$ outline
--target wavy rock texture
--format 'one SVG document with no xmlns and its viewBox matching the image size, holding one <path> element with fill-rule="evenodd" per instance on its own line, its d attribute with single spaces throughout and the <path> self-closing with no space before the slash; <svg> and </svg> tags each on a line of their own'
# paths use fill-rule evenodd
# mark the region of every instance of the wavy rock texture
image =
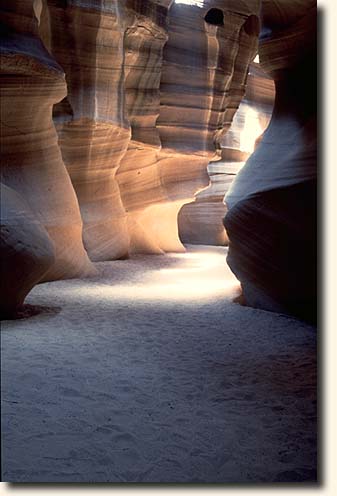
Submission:
<svg viewBox="0 0 337 496">
<path fill-rule="evenodd" d="M 256 52 L 258 27 L 258 2 L 205 2 L 203 8 L 167 2 L 112 1 L 108 2 L 75 0 L 64 2 L 48 0 L 42 12 L 40 32 L 56 59 L 65 70 L 69 96 L 55 108 L 54 117 L 59 135 L 62 155 L 78 197 L 84 224 L 84 244 L 92 260 L 114 259 L 136 252 L 157 253 L 183 250 L 178 234 L 177 215 L 182 205 L 209 183 L 206 167 L 216 148 L 217 132 L 228 127 L 244 91 L 248 64 Z M 218 24 L 204 18 L 210 10 L 217 8 L 223 18 Z"/>
<path fill-rule="evenodd" d="M 235 115 L 231 126 L 226 134 L 221 138 L 221 160 L 208 163 L 208 170 L 211 183 L 209 187 L 198 194 L 194 202 L 184 205 L 179 213 L 179 234 L 182 241 L 186 243 L 221 245 L 228 244 L 228 238 L 222 221 L 227 211 L 226 206 L 223 201 L 224 197 L 237 174 L 256 147 L 260 138 L 270 121 L 274 100 L 274 81 L 259 68 L 259 64 L 253 63 L 250 67 L 245 95 Z"/>
<path fill-rule="evenodd" d="M 124 86 L 125 92 L 126 109 L 131 128 L 131 140 L 117 172 L 117 179 L 121 194 L 122 201 L 127 215 L 128 227 L 130 238 L 129 252 L 162 253 L 156 234 L 155 222 L 160 224 L 163 220 L 157 211 L 157 204 L 162 201 L 163 196 L 158 165 L 158 155 L 161 145 L 156 123 L 159 114 L 160 104 L 160 84 L 163 56 L 163 47 L 167 40 L 167 9 L 156 2 L 135 2 L 128 4 L 134 9 L 130 10 L 129 24 L 125 32 Z M 149 225 L 147 221 L 153 211 L 154 216 Z"/>
<path fill-rule="evenodd" d="M 264 2 L 262 11 L 264 24 L 259 49 L 261 66 L 274 77 L 276 91 L 275 106 L 271 122 L 256 151 L 241 170 L 226 197 L 229 211 L 225 219 L 225 225 L 230 241 L 228 263 L 241 282 L 246 303 L 263 308 L 287 312 L 314 321 L 316 317 L 316 201 L 317 150 L 316 127 L 316 2 L 298 1 L 295 6 L 290 2 L 275 1 Z"/>
<path fill-rule="evenodd" d="M 85 275 L 91 271 L 91 265 L 82 243 L 82 223 L 77 200 L 63 161 L 57 142 L 57 136 L 52 120 L 52 109 L 54 104 L 62 99 L 66 93 L 66 86 L 63 71 L 46 50 L 38 37 L 37 29 L 38 25 L 33 8 L 34 1 L 11 0 L 2 2 L 1 73 L 1 122 L 2 182 L 19 194 L 29 206 L 37 221 L 45 228 L 55 247 L 55 262 L 45 275 L 46 280 Z"/>
<path fill-rule="evenodd" d="M 132 139 L 117 174 L 124 206 L 127 212 L 131 239 L 130 252 L 160 253 L 164 251 L 184 251 L 178 235 L 177 216 L 182 205 L 208 184 L 207 163 L 215 153 L 217 132 L 229 123 L 244 91 L 247 66 L 256 49 L 257 23 L 256 17 L 258 2 L 246 4 L 242 3 L 236 9 L 241 15 L 231 13 L 234 5 L 222 2 L 209 1 L 204 3 L 203 7 L 172 4 L 166 22 L 161 9 L 151 11 L 156 22 L 148 25 L 148 30 L 144 31 L 144 21 L 136 16 L 134 24 L 126 31 L 126 101 L 132 129 Z M 216 25 L 205 21 L 205 17 L 210 10 L 216 8 L 222 17 Z M 164 29 L 167 25 L 167 35 Z"/>
<path fill-rule="evenodd" d="M 91 259 L 96 261 L 119 258 L 127 254 L 129 242 L 125 214 L 115 176 L 119 163 L 127 148 L 130 137 L 129 124 L 124 111 L 124 35 L 128 20 L 124 2 L 116 1 L 93 1 L 76 0 L 68 1 L 48 0 L 44 5 L 40 30 L 53 55 L 65 71 L 68 91 L 67 97 L 54 107 L 54 120 L 59 136 L 59 143 L 64 161 L 77 195 L 83 221 L 83 238 L 85 247 Z"/>
<path fill-rule="evenodd" d="M 170 232 L 175 231 L 178 242 L 177 215 L 181 206 L 194 198 L 195 194 L 209 184 L 207 169 L 208 162 L 215 156 L 215 150 L 220 148 L 221 137 L 228 129 L 244 93 L 245 89 L 248 66 L 256 52 L 259 27 L 258 14 L 259 2 L 228 2 L 210 1 L 204 3 L 202 8 L 177 4 L 171 7 L 169 15 L 169 39 L 164 48 L 164 58 L 161 82 L 161 103 L 159 119 L 157 123 L 162 144 L 159 160 L 161 183 L 167 199 L 177 208 L 172 207 L 171 226 Z"/>
<path fill-rule="evenodd" d="M 0 317 L 14 317 L 21 306 L 27 294 L 53 265 L 55 260 L 55 252 L 54 245 L 45 229 L 37 220 L 27 204 L 20 195 L 10 188 L 2 184 L 0 197 L 1 203 L 0 250 L 1 254 L 0 303 Z"/>
<path fill-rule="evenodd" d="M 3 182 L 21 195 L 48 233 L 55 246 L 55 263 L 44 276 L 44 280 L 90 274 L 92 269 L 87 252 L 92 260 L 106 260 L 124 257 L 133 252 L 157 253 L 184 250 L 178 235 L 177 214 L 182 205 L 208 184 L 207 165 L 217 149 L 223 132 L 227 130 L 244 92 L 248 65 L 255 54 L 257 45 L 259 0 L 204 1 L 203 6 L 179 4 L 167 1 L 113 0 L 16 0 L 2 2 L 3 23 L 2 98 Z"/>
</svg>

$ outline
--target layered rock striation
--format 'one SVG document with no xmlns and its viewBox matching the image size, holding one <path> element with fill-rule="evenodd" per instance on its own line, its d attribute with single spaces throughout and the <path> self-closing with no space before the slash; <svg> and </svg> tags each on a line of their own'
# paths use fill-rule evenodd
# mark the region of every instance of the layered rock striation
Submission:
<svg viewBox="0 0 337 496">
<path fill-rule="evenodd" d="M 1 39 L 1 76 L 0 81 L 1 103 L 1 180 L 4 185 L 14 190 L 28 206 L 36 220 L 47 232 L 54 245 L 55 253 L 55 261 L 44 276 L 48 280 L 88 274 L 93 269 L 82 243 L 82 222 L 77 199 L 61 156 L 57 135 L 52 119 L 53 105 L 63 99 L 66 94 L 66 84 L 63 70 L 50 55 L 38 36 L 38 21 L 32 0 L 5 0 L 1 5 L 2 20 Z"/>
<path fill-rule="evenodd" d="M 222 135 L 228 128 L 245 90 L 248 66 L 256 52 L 259 27 L 258 15 L 260 2 L 256 0 L 225 1 L 207 0 L 189 5 L 173 1 L 105 0 L 5 0 L 1 6 L 2 17 L 1 62 L 2 182 L 22 198 L 38 225 L 46 231 L 54 250 L 54 262 L 35 281 L 88 275 L 93 271 L 91 261 L 118 259 L 137 252 L 154 253 L 184 250 L 178 235 L 177 214 L 182 205 L 208 184 L 207 164 L 219 148 Z"/>
<path fill-rule="evenodd" d="M 164 199 L 158 164 L 158 156 L 161 146 L 161 142 L 156 124 L 160 109 L 160 87 L 163 59 L 163 49 L 168 37 L 167 31 L 168 15 L 167 7 L 169 3 L 147 2 L 134 2 L 130 11 L 130 21 L 125 33 L 124 85 L 126 109 L 131 129 L 131 137 L 127 150 L 122 159 L 116 175 L 120 190 L 122 202 L 126 213 L 128 233 L 130 238 L 129 253 L 159 253 L 163 251 L 157 238 L 155 224 L 162 221 L 157 212 L 152 209 Z"/>
<path fill-rule="evenodd" d="M 255 57 L 259 29 L 258 10 L 259 4 L 255 2 L 226 2 L 226 6 L 221 2 L 205 2 L 202 9 L 191 8 L 184 10 L 182 5 L 176 4 L 170 13 L 172 19 L 168 42 L 164 50 L 164 61 L 161 88 L 161 110 L 158 123 L 162 144 L 161 161 L 162 177 L 169 199 L 177 201 L 177 213 L 182 205 L 194 199 L 196 193 L 209 185 L 207 169 L 208 162 L 220 153 L 221 139 L 228 129 L 245 91 L 249 63 Z"/>
<path fill-rule="evenodd" d="M 182 205 L 193 198 L 196 192 L 208 185 L 209 179 L 206 168 L 217 147 L 220 136 L 229 125 L 244 92 L 248 65 L 256 51 L 259 22 L 257 17 L 259 2 L 228 3 L 208 1 L 193 5 L 160 1 L 139 2 L 135 0 L 110 2 L 73 0 L 66 2 L 44 0 L 40 28 L 41 36 L 66 74 L 68 95 L 53 111 L 63 158 L 69 173 L 79 201 L 84 226 L 83 233 L 84 244 L 92 260 L 116 259 L 136 252 L 155 253 L 184 250 L 178 235 L 177 214 Z"/>
<path fill-rule="evenodd" d="M 246 92 L 234 117 L 228 132 L 220 140 L 221 154 L 217 161 L 213 161 L 208 164 L 208 173 L 210 177 L 210 186 L 196 195 L 195 200 L 183 206 L 179 213 L 179 235 L 183 242 L 188 243 L 221 245 L 228 244 L 228 238 L 223 223 L 223 219 L 227 212 L 227 208 L 223 200 L 237 174 L 258 144 L 264 131 L 269 123 L 273 107 L 275 93 L 273 80 L 260 68 L 258 63 L 251 63 L 247 80 Z"/>
<path fill-rule="evenodd" d="M 259 49 L 261 66 L 274 78 L 276 94 L 274 109 L 271 122 L 256 151 L 241 170 L 226 197 L 229 212 L 225 218 L 225 224 L 230 242 L 228 263 L 241 282 L 245 302 L 250 305 L 272 310 L 281 311 L 311 320 L 316 320 L 317 265 L 316 260 L 316 215 L 317 151 L 316 128 L 317 124 L 316 89 L 316 2 L 302 1 L 294 3 L 274 0 L 262 3 L 263 26 Z"/>
<path fill-rule="evenodd" d="M 207 1 L 201 6 L 172 3 L 165 19 L 157 13 L 156 24 L 149 27 L 147 35 L 150 51 L 146 45 L 137 53 L 136 49 L 127 50 L 126 99 L 132 134 L 131 141 L 117 173 L 123 203 L 127 212 L 130 237 L 130 252 L 161 253 L 165 251 L 184 251 L 178 235 L 177 215 L 182 205 L 193 198 L 197 191 L 208 185 L 207 164 L 217 148 L 217 134 L 230 120 L 243 91 L 248 64 L 256 49 L 257 32 L 252 29 L 247 33 L 247 25 L 253 23 L 257 30 L 257 3 L 247 5 L 243 2 L 238 9 L 241 14 L 231 14 L 234 4 L 227 4 L 225 10 L 223 2 Z M 142 31 L 135 37 L 135 28 L 127 30 L 126 42 L 138 41 L 133 45 L 141 48 Z M 208 12 L 216 11 L 220 15 L 220 19 L 207 18 Z M 149 68 L 152 78 L 145 76 Z M 146 90 L 142 87 L 146 81 Z"/>
<path fill-rule="evenodd" d="M 122 157 L 125 153 L 130 139 L 130 129 L 124 106 L 124 38 L 127 22 L 126 9 L 122 6 L 125 2 L 109 1 L 111 2 L 77 0 L 62 2 L 55 0 L 44 1 L 41 20 L 40 30 L 52 54 L 65 71 L 68 94 L 59 104 L 54 107 L 53 118 L 59 137 L 59 144 L 65 164 L 77 196 L 83 221 L 83 242 L 91 260 L 107 260 L 121 257 L 127 255 L 129 239 L 126 224 L 126 218 L 115 176 Z"/>
</svg>

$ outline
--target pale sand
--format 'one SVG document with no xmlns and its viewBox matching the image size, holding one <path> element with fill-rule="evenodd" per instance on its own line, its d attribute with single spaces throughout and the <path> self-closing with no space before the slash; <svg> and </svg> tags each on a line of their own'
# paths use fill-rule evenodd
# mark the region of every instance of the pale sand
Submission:
<svg viewBox="0 0 337 496">
<path fill-rule="evenodd" d="M 311 481 L 315 479 L 316 453 L 316 400 L 315 381 L 316 329 L 289 317 L 240 306 L 232 302 L 237 284 L 225 263 L 225 248 L 199 246 L 190 249 L 186 255 L 139 256 L 134 259 L 96 264 L 101 274 L 93 279 L 61 281 L 39 285 L 32 292 L 26 303 L 52 308 L 32 318 L 2 322 L 2 403 L 3 481 L 19 482 L 236 482 Z"/>
</svg>

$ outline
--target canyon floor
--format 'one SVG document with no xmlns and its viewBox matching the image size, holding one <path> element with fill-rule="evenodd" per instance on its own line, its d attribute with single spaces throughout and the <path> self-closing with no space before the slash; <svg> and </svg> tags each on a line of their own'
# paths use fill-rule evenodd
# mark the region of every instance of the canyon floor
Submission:
<svg viewBox="0 0 337 496">
<path fill-rule="evenodd" d="M 27 304 L 41 306 L 41 313 L 29 318 L 2 322 L 2 480 L 10 482 L 166 482 L 186 483 L 253 482 L 314 482 L 316 474 L 316 329 L 291 317 L 240 306 L 232 301 L 238 292 L 237 282 L 225 263 L 226 248 L 189 246 L 186 254 L 138 256 L 128 260 L 97 263 L 98 274 L 94 278 L 67 280 L 37 285 L 27 299 Z"/>
</svg>

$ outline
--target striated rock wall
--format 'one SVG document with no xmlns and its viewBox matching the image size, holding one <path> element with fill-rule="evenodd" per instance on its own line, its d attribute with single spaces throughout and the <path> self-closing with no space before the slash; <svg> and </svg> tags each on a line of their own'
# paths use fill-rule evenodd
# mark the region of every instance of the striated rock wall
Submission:
<svg viewBox="0 0 337 496">
<path fill-rule="evenodd" d="M 58 132 L 60 149 L 79 202 L 83 224 L 83 237 L 84 245 L 91 259 L 96 261 L 118 258 L 127 254 L 129 239 L 127 231 L 125 214 L 115 176 L 121 159 L 125 153 L 130 137 L 130 130 L 124 107 L 124 37 L 127 24 L 127 15 L 124 2 L 114 1 L 94 1 L 74 0 L 70 1 L 46 0 L 43 5 L 41 30 L 53 55 L 65 72 L 68 91 L 66 96 L 54 109 L 53 117 Z"/>
<path fill-rule="evenodd" d="M 54 263 L 42 277 L 46 280 L 90 274 L 93 270 L 90 261 L 116 259 L 138 252 L 159 253 L 184 249 L 179 239 L 177 217 L 179 209 L 201 189 L 208 185 L 207 164 L 219 148 L 223 132 L 227 130 L 244 93 L 248 66 L 257 49 L 259 0 L 207 0 L 191 5 L 160 0 L 4 0 L 1 5 L 2 21 L 1 105 L 2 137 L 2 182 L 22 197 L 50 238 L 55 250 Z"/>
<path fill-rule="evenodd" d="M 249 71 L 245 95 L 235 115 L 228 131 L 221 139 L 221 159 L 208 163 L 208 172 L 211 183 L 209 187 L 198 194 L 193 202 L 183 206 L 179 213 L 179 235 L 183 242 L 188 243 L 221 245 L 228 244 L 228 238 L 223 223 L 223 219 L 227 212 L 227 208 L 223 201 L 226 194 L 237 174 L 256 147 L 270 120 L 274 102 L 274 82 L 267 74 L 263 72 L 257 63 L 251 63 Z"/>
<path fill-rule="evenodd" d="M 55 261 L 44 278 L 54 279 L 88 274 L 92 269 L 90 262 L 82 243 L 82 222 L 77 200 L 58 145 L 57 135 L 52 120 L 52 106 L 66 96 L 66 85 L 63 70 L 50 55 L 38 37 L 38 21 L 35 14 L 33 0 L 4 0 L 1 4 L 1 75 L 0 82 L 1 104 L 1 181 L 20 195 L 28 205 L 37 222 L 45 228 L 55 247 Z"/>
<path fill-rule="evenodd" d="M 225 198 L 229 211 L 224 220 L 230 242 L 228 263 L 241 282 L 244 298 L 247 304 L 271 310 L 283 311 L 306 319 L 315 320 L 316 316 L 317 267 L 316 254 L 317 235 L 316 230 L 317 135 L 316 54 L 316 3 L 311 1 L 283 2 L 272 0 L 264 1 L 262 10 L 263 24 L 259 50 L 261 66 L 274 78 L 276 94 L 274 109 L 271 122 L 256 151 L 241 170 Z"/>
<path fill-rule="evenodd" d="M 248 64 L 256 49 L 257 17 L 258 2 L 242 3 L 237 9 L 241 14 L 231 14 L 234 4 L 208 1 L 202 7 L 172 3 L 166 19 L 161 8 L 156 11 L 156 24 L 149 27 L 146 34 L 150 48 L 145 43 L 137 58 L 137 50 L 127 50 L 126 100 L 132 131 L 132 138 L 127 152 L 122 161 L 117 173 L 122 199 L 127 212 L 130 237 L 130 252 L 160 253 L 164 251 L 184 251 L 178 235 L 177 215 L 182 205 L 194 197 L 197 191 L 208 185 L 207 165 L 217 146 L 217 132 L 227 125 L 243 93 Z M 136 40 L 135 47 L 140 47 L 144 29 L 141 25 L 141 32 L 135 34 L 136 26 L 127 31 L 126 43 Z M 214 24 L 205 21 L 208 11 L 218 9 L 222 16 L 221 22 Z M 253 22 L 255 30 L 247 32 L 246 26 Z M 136 70 L 131 66 L 136 63 Z M 234 81 L 233 68 L 236 76 Z"/>
<path fill-rule="evenodd" d="M 163 252 L 157 241 L 153 222 L 162 222 L 156 214 L 150 227 L 146 220 L 149 216 L 150 208 L 162 201 L 163 196 L 158 163 L 158 155 L 161 143 L 156 123 L 160 110 L 160 85 L 163 57 L 163 48 L 168 39 L 167 30 L 167 18 L 168 12 L 164 5 L 153 2 L 130 2 L 131 13 L 130 22 L 125 33 L 125 59 L 124 64 L 125 76 L 124 89 L 125 93 L 126 109 L 131 129 L 131 139 L 126 152 L 117 171 L 117 179 L 119 186 L 122 200 L 126 213 L 128 230 L 130 238 L 129 253 L 143 252 L 148 253 L 158 253 Z"/>
<path fill-rule="evenodd" d="M 170 11 L 171 21 L 168 41 L 164 50 L 164 61 L 161 88 L 161 110 L 158 123 L 162 143 L 161 166 L 163 182 L 169 198 L 177 202 L 177 213 L 182 205 L 194 199 L 196 193 L 209 185 L 207 166 L 210 160 L 215 157 L 215 151 L 219 154 L 222 136 L 228 129 L 245 91 L 248 67 L 256 52 L 259 22 L 257 17 L 259 2 L 204 2 L 203 8 L 198 9 L 177 4 Z"/>
<path fill-rule="evenodd" d="M 78 197 L 84 225 L 83 236 L 85 246 L 92 260 L 116 259 L 136 252 L 155 253 L 184 250 L 178 235 L 177 215 L 182 205 L 193 198 L 196 192 L 208 185 L 209 179 L 206 168 L 217 147 L 221 134 L 229 125 L 244 92 L 248 65 L 256 51 L 259 26 L 257 1 L 241 2 L 205 1 L 202 6 L 153 1 L 141 2 L 135 0 L 123 1 L 44 0 L 40 29 L 41 35 L 66 74 L 69 95 L 54 109 L 54 119 L 59 135 L 62 155 Z M 220 20 L 208 15 L 214 11 L 220 14 Z"/>
</svg>

